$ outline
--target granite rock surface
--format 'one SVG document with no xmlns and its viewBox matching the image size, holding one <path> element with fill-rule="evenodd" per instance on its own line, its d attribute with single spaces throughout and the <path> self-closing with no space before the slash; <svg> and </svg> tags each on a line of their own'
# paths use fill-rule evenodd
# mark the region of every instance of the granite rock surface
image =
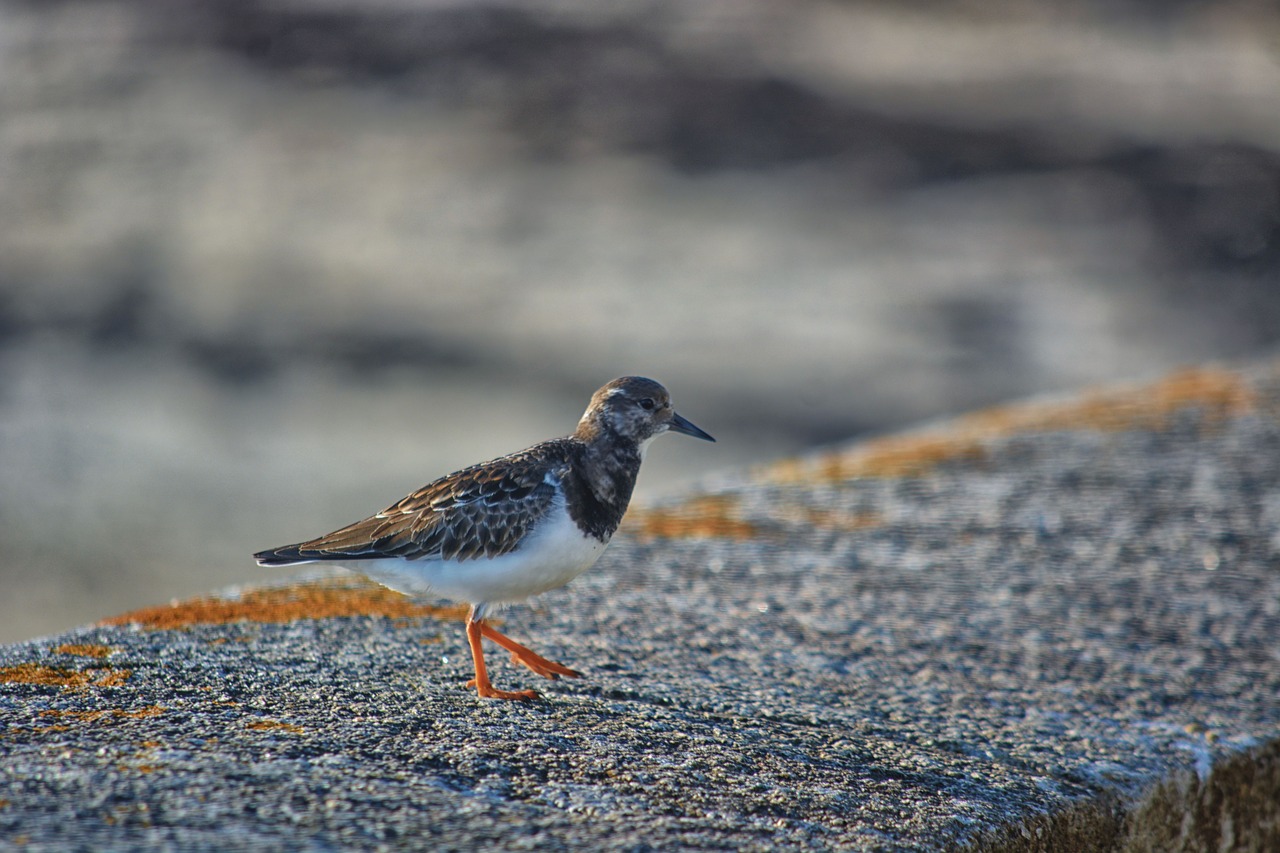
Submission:
<svg viewBox="0 0 1280 853">
<path fill-rule="evenodd" d="M 462 686 L 471 669 L 457 608 L 406 600 L 351 576 L 306 576 L 284 586 L 240 590 L 130 614 L 59 636 L 0 647 L 0 843 L 24 850 L 644 849 L 1065 850 L 1269 850 L 1280 842 L 1280 362 L 1189 370 L 1155 383 L 1020 404 L 739 474 L 663 505 L 636 508 L 598 567 L 566 589 L 505 613 L 505 632 L 585 672 L 583 680 L 544 682 L 495 655 L 491 670 L 499 687 L 539 687 L 543 698 L 527 704 L 482 701 Z"/>
</svg>

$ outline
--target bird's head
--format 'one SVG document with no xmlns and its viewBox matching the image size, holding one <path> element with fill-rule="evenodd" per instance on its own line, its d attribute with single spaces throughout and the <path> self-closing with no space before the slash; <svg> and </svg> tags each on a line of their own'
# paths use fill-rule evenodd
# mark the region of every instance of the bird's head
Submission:
<svg viewBox="0 0 1280 853">
<path fill-rule="evenodd" d="M 628 376 L 613 380 L 595 392 L 578 426 L 576 436 L 589 442 L 607 437 L 615 440 L 619 438 L 634 442 L 642 453 L 652 439 L 668 431 L 675 432 L 714 442 L 714 438 L 681 416 L 673 409 L 668 391 L 658 382 L 642 377 Z"/>
</svg>

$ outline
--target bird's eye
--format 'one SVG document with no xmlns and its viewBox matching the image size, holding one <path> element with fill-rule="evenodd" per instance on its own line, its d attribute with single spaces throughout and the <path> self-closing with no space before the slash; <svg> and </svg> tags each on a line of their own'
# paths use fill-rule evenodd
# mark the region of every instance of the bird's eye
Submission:
<svg viewBox="0 0 1280 853">
<path fill-rule="evenodd" d="M 655 407 L 655 403 L 653 399 L 649 398 L 644 398 L 638 402 L 638 405 L 646 411 L 652 411 Z"/>
</svg>

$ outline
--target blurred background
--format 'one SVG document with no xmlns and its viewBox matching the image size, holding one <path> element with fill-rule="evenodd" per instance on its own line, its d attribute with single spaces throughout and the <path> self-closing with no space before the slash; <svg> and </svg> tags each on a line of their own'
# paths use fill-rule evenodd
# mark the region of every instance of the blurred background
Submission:
<svg viewBox="0 0 1280 853">
<path fill-rule="evenodd" d="M 256 568 L 250 552 L 316 535 L 376 510 L 440 474 L 571 430 L 595 387 L 626 372 L 654 376 L 672 388 L 679 410 L 721 442 L 664 439 L 651 453 L 638 493 L 646 502 L 750 464 L 1002 400 L 1160 374 L 1181 364 L 1267 352 L 1280 336 L 1280 7 L 1270 0 L 1075 0 L 1036 4 L 997 0 L 787 0 L 206 0 L 1 0 L 0 26 L 0 642 L 32 638 L 140 606 L 288 573 Z"/>
</svg>

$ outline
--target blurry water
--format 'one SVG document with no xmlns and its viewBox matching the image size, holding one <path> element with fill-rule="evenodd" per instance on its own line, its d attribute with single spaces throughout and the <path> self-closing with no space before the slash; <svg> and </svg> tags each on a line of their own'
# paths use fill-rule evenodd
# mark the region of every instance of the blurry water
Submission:
<svg viewBox="0 0 1280 853">
<path fill-rule="evenodd" d="M 721 440 L 715 445 L 664 438 L 647 461 L 638 498 L 645 501 L 758 461 L 1023 395 L 1155 375 L 1182 364 L 1264 351 L 1280 337 L 1280 73 L 1275 55 L 1257 48 L 1276 21 L 1185 17 L 1097 17 L 991 19 L 940 4 L 928 19 L 873 5 L 669 4 L 656 9 L 549 3 L 486 16 L 482 4 L 262 5 L 156 10 L 125 1 L 0 6 L 0 574 L 0 642 L 32 637 L 137 606 L 263 577 L 250 552 L 320 533 L 380 508 L 439 474 L 571 430 L 592 390 L 618 374 L 649 374 L 670 386 L 681 412 Z M 1052 61 L 1029 75 L 1016 45 Z M 1168 55 L 1186 79 L 1171 96 Z"/>
</svg>

